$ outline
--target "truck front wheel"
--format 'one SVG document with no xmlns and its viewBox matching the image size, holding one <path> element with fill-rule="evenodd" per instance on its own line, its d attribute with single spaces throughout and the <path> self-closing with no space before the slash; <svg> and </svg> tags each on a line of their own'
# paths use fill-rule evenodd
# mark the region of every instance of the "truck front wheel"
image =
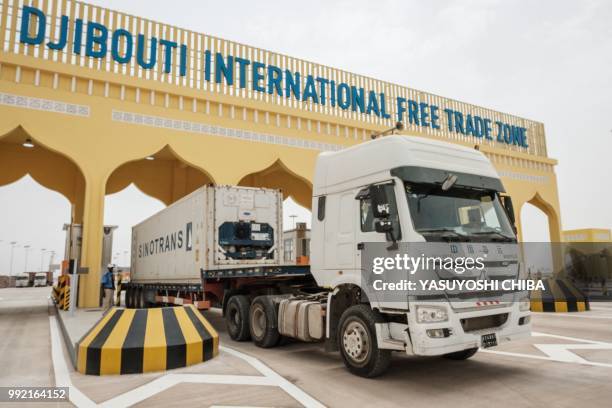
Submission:
<svg viewBox="0 0 612 408">
<path fill-rule="evenodd" d="M 250 308 L 249 317 L 250 334 L 253 341 L 257 346 L 264 348 L 268 348 L 276 346 L 279 342 L 281 337 L 277 327 L 278 318 L 277 313 L 272 296 L 258 296 L 253 301 Z"/>
<path fill-rule="evenodd" d="M 468 359 L 474 355 L 475 355 L 478 350 L 478 348 L 470 348 L 472 349 L 468 349 L 450 353 L 443 355 L 443 357 L 454 360 L 464 360 Z"/>
<path fill-rule="evenodd" d="M 391 350 L 379 349 L 377 344 L 375 326 L 376 323 L 384 323 L 384 319 L 378 312 L 371 309 L 368 305 L 361 304 L 352 306 L 345 310 L 340 319 L 337 342 L 345 365 L 353 374 L 368 378 L 375 377 L 384 373 L 387 369 L 390 363 L 391 357 Z"/>
<path fill-rule="evenodd" d="M 226 323 L 228 332 L 231 338 L 236 341 L 245 341 L 250 339 L 249 324 L 249 307 L 250 303 L 248 297 L 244 295 L 233 295 L 228 301 L 226 308 Z"/>
</svg>

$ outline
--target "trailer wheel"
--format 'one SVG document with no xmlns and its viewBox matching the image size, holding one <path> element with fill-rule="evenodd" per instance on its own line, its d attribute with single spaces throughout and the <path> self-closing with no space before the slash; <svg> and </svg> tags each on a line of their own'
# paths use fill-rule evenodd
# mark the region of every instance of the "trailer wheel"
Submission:
<svg viewBox="0 0 612 408">
<path fill-rule="evenodd" d="M 129 309 L 133 308 L 132 296 L 133 292 L 133 288 L 130 286 L 129 285 L 126 289 L 125 298 L 125 302 L 126 308 L 130 308 Z"/>
<path fill-rule="evenodd" d="M 143 308 L 150 308 L 154 307 L 155 303 L 151 301 L 151 299 L 155 299 L 155 291 L 154 289 L 145 287 L 142 292 L 142 302 Z"/>
<path fill-rule="evenodd" d="M 450 353 L 443 355 L 445 358 L 453 360 L 464 360 L 468 359 L 474 355 L 475 355 L 478 350 L 478 348 L 470 348 L 472 349 L 468 349 Z"/>
<path fill-rule="evenodd" d="M 139 309 L 143 309 L 146 308 L 145 297 L 145 290 L 147 290 L 143 287 L 140 287 L 138 293 L 138 307 Z"/>
<path fill-rule="evenodd" d="M 134 308 L 140 309 L 143 308 L 143 288 L 141 287 L 137 287 L 134 292 Z"/>
<path fill-rule="evenodd" d="M 257 296 L 252 302 L 249 313 L 249 327 L 252 340 L 258 346 L 264 348 L 269 348 L 278 345 L 281 338 L 277 325 L 278 318 L 276 309 L 273 300 L 274 296 L 264 296 Z"/>
<path fill-rule="evenodd" d="M 360 304 L 352 306 L 345 310 L 340 319 L 337 341 L 345 366 L 354 374 L 364 377 L 370 378 L 383 374 L 387 369 L 390 364 L 391 356 L 391 350 L 379 349 L 377 344 L 375 326 L 376 323 L 384 323 L 384 319 L 379 312 L 372 310 L 369 305 Z"/>
<path fill-rule="evenodd" d="M 228 332 L 231 338 L 236 341 L 245 341 L 250 339 L 249 324 L 248 325 L 249 315 L 249 307 L 250 303 L 248 297 L 244 295 L 233 295 L 228 301 L 226 308 L 226 313 L 225 318 Z"/>
</svg>

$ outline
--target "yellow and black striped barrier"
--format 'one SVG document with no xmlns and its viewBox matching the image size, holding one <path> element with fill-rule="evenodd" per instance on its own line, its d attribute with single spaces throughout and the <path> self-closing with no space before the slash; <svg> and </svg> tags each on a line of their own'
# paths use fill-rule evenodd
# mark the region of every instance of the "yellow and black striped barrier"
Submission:
<svg viewBox="0 0 612 408">
<path fill-rule="evenodd" d="M 586 311 L 590 309 L 588 298 L 577 288 L 571 282 L 566 279 L 560 279 L 548 278 L 542 280 L 545 290 L 531 291 L 531 311 L 536 312 L 577 312 Z"/>
<path fill-rule="evenodd" d="M 209 360 L 218 354 L 219 340 L 218 334 L 212 326 L 192 304 L 181 307 L 175 307 L 144 309 L 128 309 L 112 308 L 77 344 L 77 370 L 81 373 L 91 375 L 129 374 L 160 371 L 187 366 Z"/>
<path fill-rule="evenodd" d="M 57 305 L 60 310 L 68 310 L 70 301 L 70 287 L 69 285 L 70 281 L 70 277 L 67 275 L 63 275 L 58 277 L 58 282 L 57 286 L 54 286 L 52 292 L 52 296 Z"/>
<path fill-rule="evenodd" d="M 63 294 L 62 301 L 63 299 L 62 309 L 65 311 L 69 310 L 70 304 L 70 286 L 66 285 L 63 290 Z"/>
<path fill-rule="evenodd" d="M 53 286 L 52 289 L 52 298 L 56 304 L 59 300 L 59 296 L 60 294 L 59 289 L 57 286 Z"/>
</svg>

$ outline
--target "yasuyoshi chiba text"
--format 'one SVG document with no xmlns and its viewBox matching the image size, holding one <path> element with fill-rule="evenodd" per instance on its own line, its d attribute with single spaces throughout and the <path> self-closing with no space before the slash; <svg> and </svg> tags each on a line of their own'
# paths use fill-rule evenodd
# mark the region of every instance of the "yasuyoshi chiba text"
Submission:
<svg viewBox="0 0 612 408">
<path fill-rule="evenodd" d="M 415 280 L 417 281 L 404 280 L 389 282 L 380 279 L 373 281 L 372 286 L 375 291 L 468 291 L 472 292 L 479 291 L 509 291 L 507 292 L 522 291 L 543 290 L 545 289 L 542 281 L 529 279 L 521 280 L 507 279 L 509 280 L 494 280 L 490 281 L 486 280 Z"/>
</svg>

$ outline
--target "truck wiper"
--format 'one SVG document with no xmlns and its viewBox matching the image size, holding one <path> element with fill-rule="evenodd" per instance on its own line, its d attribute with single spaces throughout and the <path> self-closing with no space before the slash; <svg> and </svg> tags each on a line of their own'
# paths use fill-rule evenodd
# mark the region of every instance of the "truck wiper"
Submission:
<svg viewBox="0 0 612 408">
<path fill-rule="evenodd" d="M 449 239 L 454 238 L 459 238 L 467 241 L 469 238 L 467 235 L 459 233 L 453 229 L 449 228 L 434 228 L 432 229 L 421 229 L 416 231 L 420 233 L 440 234 L 441 238 Z"/>
<path fill-rule="evenodd" d="M 504 242 L 512 242 L 516 239 L 510 236 L 509 236 L 497 231 L 480 231 L 471 233 L 473 235 L 495 235 L 500 238 Z"/>
</svg>

